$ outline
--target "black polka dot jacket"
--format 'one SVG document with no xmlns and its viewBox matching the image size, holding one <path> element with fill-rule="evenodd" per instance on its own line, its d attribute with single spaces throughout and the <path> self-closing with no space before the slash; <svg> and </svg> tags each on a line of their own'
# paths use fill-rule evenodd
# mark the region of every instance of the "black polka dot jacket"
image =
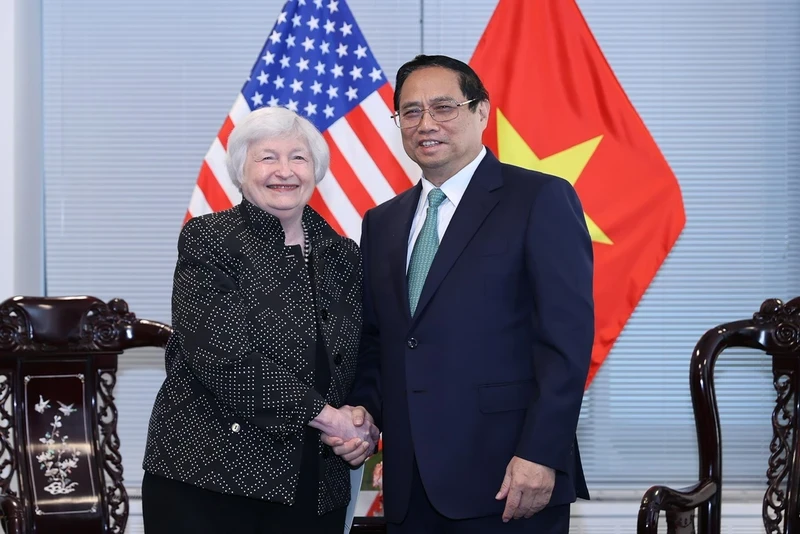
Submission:
<svg viewBox="0 0 800 534">
<path fill-rule="evenodd" d="M 338 408 L 349 393 L 354 379 L 362 319 L 361 288 L 362 276 L 360 252 L 355 242 L 338 235 L 310 206 L 304 209 L 303 219 L 311 244 L 309 259 L 314 268 L 313 287 L 299 247 L 285 247 L 284 234 L 277 219 L 245 200 L 229 210 L 190 219 L 180 233 L 172 299 L 172 334 L 165 353 L 166 379 L 156 398 L 150 422 L 143 467 L 148 472 L 218 492 L 289 504 L 294 503 L 305 425 L 320 412 L 326 402 Z M 319 444 L 324 466 L 317 507 L 320 514 L 347 504 L 350 496 L 349 468 L 323 443 Z M 317 326 L 321 327 L 331 371 L 330 387 L 325 393 L 313 390 Z"/>
</svg>

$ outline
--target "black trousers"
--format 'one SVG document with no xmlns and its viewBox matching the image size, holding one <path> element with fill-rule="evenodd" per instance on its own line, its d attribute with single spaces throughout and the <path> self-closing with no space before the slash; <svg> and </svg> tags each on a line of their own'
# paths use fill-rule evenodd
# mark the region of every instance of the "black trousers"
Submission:
<svg viewBox="0 0 800 534">
<path fill-rule="evenodd" d="M 226 495 L 162 477 L 145 472 L 142 488 L 142 500 L 145 534 L 294 534 L 298 533 L 319 534 L 343 534 L 346 508 L 338 509 L 321 516 L 308 506 L 295 507 L 240 496 Z"/>
<path fill-rule="evenodd" d="M 415 460 L 413 468 L 412 487 L 407 515 L 401 523 L 388 523 L 387 534 L 569 534 L 570 504 L 547 507 L 529 519 L 513 519 L 503 524 L 501 515 L 489 516 L 470 519 L 450 519 L 439 513 L 430 502 L 420 477 L 418 467 Z"/>
</svg>

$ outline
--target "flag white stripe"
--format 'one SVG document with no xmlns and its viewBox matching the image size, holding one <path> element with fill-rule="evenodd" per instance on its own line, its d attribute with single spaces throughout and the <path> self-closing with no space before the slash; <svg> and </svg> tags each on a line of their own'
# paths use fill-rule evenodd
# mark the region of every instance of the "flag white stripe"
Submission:
<svg viewBox="0 0 800 534">
<path fill-rule="evenodd" d="M 355 209 L 333 174 L 329 170 L 317 186 L 320 195 L 342 229 L 345 235 L 358 242 L 360 241 L 361 223 L 361 218 L 359 214 Z"/>
<path fill-rule="evenodd" d="M 206 162 L 228 198 L 232 205 L 237 205 L 241 200 L 241 195 L 238 189 L 232 182 L 228 174 L 225 162 L 225 150 L 220 142 L 219 138 L 215 138 L 205 158 Z"/>
<path fill-rule="evenodd" d="M 239 93 L 229 113 L 229 116 L 234 125 L 235 125 L 243 118 L 249 114 L 251 110 L 246 101 L 244 96 L 240 93 Z"/>
<path fill-rule="evenodd" d="M 371 156 L 344 117 L 331 125 L 328 131 L 339 150 L 371 197 L 375 204 L 381 203 L 393 197 L 395 193 L 375 163 Z"/>
<path fill-rule="evenodd" d="M 403 147 L 400 129 L 395 126 L 391 117 L 392 113 L 377 90 L 362 101 L 361 106 L 365 113 L 369 118 L 386 145 L 395 156 L 398 162 L 404 170 L 411 183 L 416 183 L 422 175 L 421 168 L 408 157 Z"/>
<path fill-rule="evenodd" d="M 199 186 L 195 185 L 191 198 L 188 210 L 192 217 L 194 217 L 212 212 L 211 208 L 207 202 L 203 193 Z"/>
</svg>

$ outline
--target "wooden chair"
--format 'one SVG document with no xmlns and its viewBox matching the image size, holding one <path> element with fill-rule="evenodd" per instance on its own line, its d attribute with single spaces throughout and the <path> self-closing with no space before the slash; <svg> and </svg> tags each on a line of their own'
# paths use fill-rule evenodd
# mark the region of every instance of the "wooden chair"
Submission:
<svg viewBox="0 0 800 534">
<path fill-rule="evenodd" d="M 714 366 L 719 354 L 729 347 L 744 347 L 762 350 L 771 356 L 777 400 L 772 417 L 773 430 L 767 474 L 768 485 L 763 501 L 763 519 L 766 533 L 800 534 L 798 502 L 800 486 L 800 462 L 798 458 L 798 414 L 800 378 L 800 296 L 784 304 L 775 298 L 765 301 L 753 318 L 721 325 L 705 333 L 696 346 L 691 358 L 690 384 L 699 450 L 699 482 L 690 487 L 677 490 L 662 486 L 650 487 L 642 499 L 638 517 L 638 534 L 657 534 L 660 511 L 665 511 L 669 534 L 695 533 L 693 511 L 697 510 L 697 525 L 699 534 L 717 534 L 721 533 L 722 457 L 720 423 L 713 378 Z"/>
<path fill-rule="evenodd" d="M 126 349 L 147 346 L 164 347 L 171 331 L 165 324 L 137 319 L 122 299 L 106 302 L 86 296 L 57 298 L 17 297 L 0 303 L 0 510 L 4 517 L 4 527 L 7 534 L 92 533 L 124 533 L 128 515 L 128 498 L 123 482 L 113 390 L 116 381 L 117 357 Z"/>
</svg>

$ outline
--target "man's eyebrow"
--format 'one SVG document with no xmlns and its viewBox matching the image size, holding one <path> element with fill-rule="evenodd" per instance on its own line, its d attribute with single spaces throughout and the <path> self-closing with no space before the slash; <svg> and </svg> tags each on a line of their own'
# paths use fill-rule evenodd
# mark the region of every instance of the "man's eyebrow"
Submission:
<svg viewBox="0 0 800 534">
<path fill-rule="evenodd" d="M 430 102 L 433 104 L 444 102 L 454 102 L 456 101 L 453 97 L 449 96 L 438 96 L 431 99 Z M 412 102 L 407 102 L 401 105 L 401 110 L 409 107 L 423 107 L 422 103 L 418 101 L 414 101 Z"/>
</svg>

